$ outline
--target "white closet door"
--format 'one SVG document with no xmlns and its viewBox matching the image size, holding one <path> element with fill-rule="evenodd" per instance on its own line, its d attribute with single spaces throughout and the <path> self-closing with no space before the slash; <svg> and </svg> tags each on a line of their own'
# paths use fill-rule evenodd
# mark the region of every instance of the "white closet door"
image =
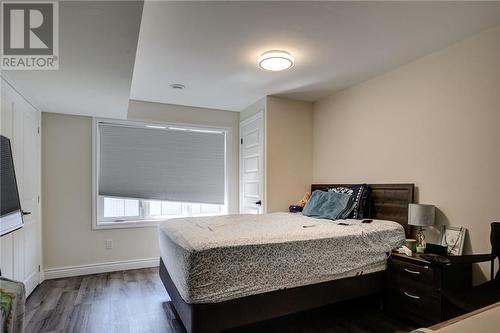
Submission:
<svg viewBox="0 0 500 333">
<path fill-rule="evenodd" d="M 264 184 L 264 126 L 264 121 L 263 110 L 254 116 L 240 123 L 240 135 L 241 139 L 240 146 L 240 213 L 245 214 L 261 214 L 265 211 Z"/>
<path fill-rule="evenodd" d="M 12 140 L 13 122 L 13 102 L 12 97 L 3 80 L 1 80 L 0 95 L 0 134 Z M 12 279 L 14 278 L 14 240 L 14 233 L 10 233 L 1 237 L 0 238 L 0 267 L 2 276 Z"/>
<path fill-rule="evenodd" d="M 39 265 L 40 265 L 40 253 L 39 238 L 40 228 L 39 205 L 40 161 L 39 113 L 25 101 L 19 104 L 20 107 L 15 109 L 15 115 L 14 122 L 16 122 L 16 117 L 21 117 L 20 121 L 22 124 L 22 133 L 14 133 L 15 139 L 18 139 L 17 134 L 22 135 L 22 152 L 19 153 L 23 160 L 22 167 L 22 175 L 19 186 L 21 189 L 20 197 L 21 201 L 21 206 L 26 215 L 24 215 L 23 240 L 22 238 L 24 252 L 23 269 L 23 280 L 26 286 L 28 296 L 38 284 L 40 279 Z"/>
<path fill-rule="evenodd" d="M 41 162 L 40 157 L 40 136 L 39 132 L 40 120 L 40 112 L 35 109 L 20 95 L 4 82 L 2 82 L 2 105 L 11 107 L 11 113 L 2 113 L 7 121 L 11 121 L 12 130 L 10 137 L 12 146 L 14 162 L 22 210 L 27 214 L 23 216 L 24 227 L 6 236 L 13 238 L 11 247 L 9 238 L 5 238 L 6 244 L 2 244 L 2 250 L 12 250 L 10 256 L 2 253 L 3 261 L 12 256 L 13 267 L 12 278 L 25 283 L 27 295 L 29 295 L 40 282 L 41 244 L 40 209 L 39 203 Z M 8 123 L 2 123 L 2 132 L 8 134 L 9 130 Z M 8 114 L 12 115 L 10 120 Z"/>
</svg>

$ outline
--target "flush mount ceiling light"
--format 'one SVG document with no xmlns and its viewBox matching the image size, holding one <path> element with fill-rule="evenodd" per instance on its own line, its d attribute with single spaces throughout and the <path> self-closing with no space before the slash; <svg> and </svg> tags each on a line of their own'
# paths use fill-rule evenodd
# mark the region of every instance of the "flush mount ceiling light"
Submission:
<svg viewBox="0 0 500 333">
<path fill-rule="evenodd" d="M 264 53 L 259 57 L 258 62 L 259 67 L 265 70 L 272 71 L 280 71 L 288 69 L 294 65 L 294 58 L 289 52 L 281 50 L 272 50 Z"/>
<path fill-rule="evenodd" d="M 177 83 L 172 83 L 174 84 L 170 84 L 170 87 L 173 89 L 179 90 L 183 90 L 185 87 L 185 85 Z"/>
</svg>

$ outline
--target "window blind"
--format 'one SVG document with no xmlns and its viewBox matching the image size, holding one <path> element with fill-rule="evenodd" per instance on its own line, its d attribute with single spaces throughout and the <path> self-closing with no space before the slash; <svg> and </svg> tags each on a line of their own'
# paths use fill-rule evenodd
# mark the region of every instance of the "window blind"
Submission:
<svg viewBox="0 0 500 333">
<path fill-rule="evenodd" d="M 225 182 L 225 134 L 221 132 L 200 131 L 181 129 L 156 129 L 105 123 L 99 123 L 99 195 L 145 199 L 217 204 L 224 204 Z"/>
</svg>

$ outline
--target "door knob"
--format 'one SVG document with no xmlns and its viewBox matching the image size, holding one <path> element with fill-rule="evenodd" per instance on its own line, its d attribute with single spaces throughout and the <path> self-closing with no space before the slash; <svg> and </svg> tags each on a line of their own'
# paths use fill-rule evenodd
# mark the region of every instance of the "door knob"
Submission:
<svg viewBox="0 0 500 333">
<path fill-rule="evenodd" d="M 261 200 L 257 201 L 256 200 L 255 204 L 261 206 L 262 204 Z"/>
<path fill-rule="evenodd" d="M 25 215 L 29 215 L 32 213 L 27 211 L 22 211 L 22 215 L 27 216 Z"/>
</svg>

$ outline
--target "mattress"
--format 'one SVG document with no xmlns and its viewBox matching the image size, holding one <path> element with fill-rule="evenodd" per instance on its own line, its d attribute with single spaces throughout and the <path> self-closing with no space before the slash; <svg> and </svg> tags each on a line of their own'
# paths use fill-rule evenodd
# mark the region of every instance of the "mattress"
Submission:
<svg viewBox="0 0 500 333">
<path fill-rule="evenodd" d="M 357 220 L 347 220 L 335 221 L 306 217 L 301 214 L 281 213 L 259 215 L 232 215 L 173 219 L 163 223 L 159 227 L 160 247 L 161 257 L 171 278 L 184 301 L 191 304 L 204 303 L 214 303 L 267 292 L 317 283 L 384 270 L 386 266 L 387 253 L 404 243 L 405 235 L 403 227 L 396 222 L 377 220 L 364 224 Z"/>
</svg>

